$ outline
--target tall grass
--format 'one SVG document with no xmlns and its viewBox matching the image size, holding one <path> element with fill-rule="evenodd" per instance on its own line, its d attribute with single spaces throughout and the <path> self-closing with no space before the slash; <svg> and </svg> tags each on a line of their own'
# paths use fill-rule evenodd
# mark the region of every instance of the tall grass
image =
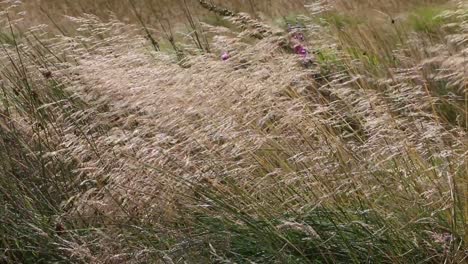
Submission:
<svg viewBox="0 0 468 264">
<path fill-rule="evenodd" d="M 174 25 L 160 17 L 161 35 L 156 33 L 135 0 L 133 22 L 118 14 L 112 1 L 101 2 L 100 8 L 117 12 L 113 15 L 81 14 L 98 3 L 70 2 L 70 10 L 78 3 L 84 8 L 73 15 L 55 20 L 50 26 L 29 26 L 22 11 L 30 11 L 30 3 L 11 6 L 1 14 L 0 171 L 0 263 L 463 263 L 467 258 L 467 109 L 467 4 L 462 1 L 316 1 L 305 6 L 307 14 L 285 19 L 300 21 L 314 63 L 305 63 L 293 52 L 290 34 L 283 25 L 258 20 L 264 2 L 245 2 L 247 11 L 257 10 L 257 14 L 237 13 L 231 5 L 226 10 L 202 0 L 203 7 L 222 15 L 226 22 L 210 25 L 191 7 L 198 2 L 182 1 L 182 24 L 187 21 L 192 33 L 176 41 Z M 230 58 L 224 62 L 218 55 L 228 51 Z M 62 3 L 49 14 L 64 12 Z M 58 26 L 65 34 L 53 34 Z M 175 52 L 168 51 L 164 37 Z"/>
</svg>

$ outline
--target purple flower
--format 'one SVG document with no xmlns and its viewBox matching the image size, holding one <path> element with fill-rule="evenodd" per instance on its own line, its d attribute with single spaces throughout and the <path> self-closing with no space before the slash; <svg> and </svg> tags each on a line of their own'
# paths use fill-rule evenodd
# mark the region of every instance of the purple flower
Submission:
<svg viewBox="0 0 468 264">
<path fill-rule="evenodd" d="M 305 39 L 305 38 L 303 34 L 304 33 L 298 32 L 294 34 L 293 38 L 300 41 L 304 41 Z"/>
<path fill-rule="evenodd" d="M 305 57 L 309 54 L 308 53 L 307 49 L 300 44 L 294 46 L 294 51 L 295 53 L 304 57 Z"/>
<path fill-rule="evenodd" d="M 228 60 L 230 58 L 230 54 L 229 56 L 228 52 L 223 52 L 221 56 L 221 59 L 224 61 Z"/>
</svg>

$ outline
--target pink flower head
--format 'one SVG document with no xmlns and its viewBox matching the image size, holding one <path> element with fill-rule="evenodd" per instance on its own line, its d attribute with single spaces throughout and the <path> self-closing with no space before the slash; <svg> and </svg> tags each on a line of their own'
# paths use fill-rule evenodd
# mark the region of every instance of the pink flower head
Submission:
<svg viewBox="0 0 468 264">
<path fill-rule="evenodd" d="M 230 54 L 229 56 L 228 52 L 223 52 L 221 56 L 221 59 L 224 61 L 228 60 L 230 58 Z"/>
<path fill-rule="evenodd" d="M 307 49 L 300 44 L 294 46 L 294 52 L 297 54 L 303 56 L 301 57 L 305 57 L 309 54 L 308 53 Z"/>
<path fill-rule="evenodd" d="M 304 42 L 305 38 L 303 34 L 304 33 L 299 32 L 295 32 L 297 33 L 294 33 L 293 38 L 302 42 L 303 40 Z"/>
</svg>

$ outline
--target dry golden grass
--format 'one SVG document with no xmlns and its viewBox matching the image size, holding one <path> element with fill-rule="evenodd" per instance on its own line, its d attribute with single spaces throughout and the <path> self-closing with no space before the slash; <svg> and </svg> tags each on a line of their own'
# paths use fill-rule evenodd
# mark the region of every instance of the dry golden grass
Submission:
<svg viewBox="0 0 468 264">
<path fill-rule="evenodd" d="M 160 29 L 160 24 L 170 23 L 175 25 L 187 23 L 184 9 L 188 7 L 195 16 L 202 19 L 211 18 L 212 16 L 199 6 L 198 0 L 117 0 L 30 0 L 20 4 L 20 10 L 27 12 L 24 22 L 26 25 L 45 24 L 56 24 L 61 25 L 66 28 L 68 24 L 65 16 L 79 16 L 84 13 L 95 15 L 103 19 L 108 19 L 112 13 L 117 17 L 127 23 L 139 23 L 135 11 L 140 15 L 146 24 L 152 28 Z M 287 0 L 267 0 L 263 1 L 245 0 L 233 0 L 229 1 L 212 1 L 217 4 L 222 4 L 228 8 L 238 11 L 253 13 L 260 16 L 267 17 L 275 17 L 287 15 L 291 13 L 304 12 L 304 8 L 305 0 L 285 1 Z M 10 6 L 13 1 L 4 1 L 3 7 Z M 137 8 L 134 11 L 131 3 Z"/>
<path fill-rule="evenodd" d="M 0 199 L 4 202 L 0 208 L 0 231 L 7 235 L 0 242 L 0 262 L 158 263 L 461 263 L 466 260 L 467 180 L 467 66 L 467 7 L 465 2 L 431 1 L 441 20 L 426 19 L 427 9 L 416 10 L 424 1 L 354 1 L 317 1 L 307 6 L 308 15 L 291 18 L 304 24 L 305 44 L 313 54 L 313 64 L 306 64 L 290 50 L 288 33 L 274 25 L 268 26 L 242 13 L 226 19 L 230 27 L 199 23 L 195 28 L 206 41 L 197 42 L 189 35 L 174 44 L 176 52 L 154 50 L 139 22 L 127 22 L 121 13 L 130 8 L 113 1 L 82 1 L 83 10 L 76 8 L 80 4 L 49 1 L 47 9 L 58 14 L 71 7 L 73 16 L 56 20 L 74 35 L 52 37 L 48 27 L 37 27 L 12 34 L 11 30 L 23 29 L 30 21 L 5 19 L 2 39 L 0 113 Z M 87 10 L 112 10 L 118 15 L 106 17 L 80 14 Z M 41 2 L 30 2 L 10 10 L 10 14 L 32 6 Z M 276 16 L 279 11 L 268 10 L 269 2 L 265 1 L 257 7 Z M 219 56 L 225 50 L 231 57 L 224 62 Z M 233 8 L 245 5 L 231 1 Z"/>
</svg>

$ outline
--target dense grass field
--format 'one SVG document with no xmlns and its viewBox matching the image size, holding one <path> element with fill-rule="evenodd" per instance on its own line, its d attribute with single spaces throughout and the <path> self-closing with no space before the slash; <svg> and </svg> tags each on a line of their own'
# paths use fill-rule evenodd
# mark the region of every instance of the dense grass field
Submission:
<svg viewBox="0 0 468 264">
<path fill-rule="evenodd" d="M 98 0 L 1 1 L 0 2 L 0 168 L 0 263 L 7 263 L 423 263 L 466 263 L 468 258 L 468 1 L 458 0 L 233 0 Z"/>
</svg>

